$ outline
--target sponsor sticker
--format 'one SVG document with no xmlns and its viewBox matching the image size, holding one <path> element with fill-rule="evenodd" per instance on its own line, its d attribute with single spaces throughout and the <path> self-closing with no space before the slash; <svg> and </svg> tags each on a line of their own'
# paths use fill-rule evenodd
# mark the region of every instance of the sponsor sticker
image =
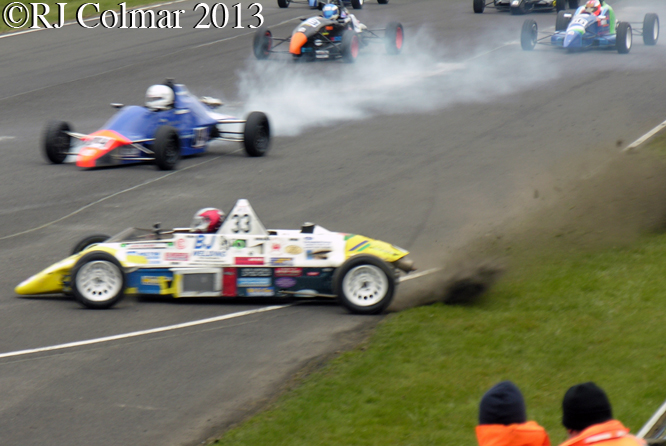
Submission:
<svg viewBox="0 0 666 446">
<path fill-rule="evenodd" d="M 215 242 L 216 235 L 212 235 L 208 236 L 203 234 L 196 237 L 195 242 L 194 249 L 196 250 L 209 249 L 213 249 Z"/>
<path fill-rule="evenodd" d="M 260 297 L 258 296 L 266 297 L 273 296 L 275 295 L 274 288 L 272 287 L 251 287 L 246 289 L 246 294 L 247 296 L 251 296 Z"/>
<path fill-rule="evenodd" d="M 164 249 L 169 245 L 166 243 L 130 243 L 128 244 L 121 244 L 122 249 L 123 248 L 132 249 Z"/>
<path fill-rule="evenodd" d="M 240 268 L 239 271 L 239 277 L 272 277 L 272 270 L 269 268 Z"/>
<path fill-rule="evenodd" d="M 220 245 L 219 249 L 225 251 L 229 249 L 230 244 L 228 240 L 224 237 L 219 237 L 220 241 Z"/>
<path fill-rule="evenodd" d="M 275 276 L 278 277 L 298 277 L 302 275 L 302 268 L 290 267 L 281 267 L 283 268 L 278 267 L 280 268 L 275 268 Z"/>
<path fill-rule="evenodd" d="M 290 288 L 296 285 L 296 279 L 295 279 L 291 277 L 280 277 L 275 280 L 275 285 L 279 288 Z"/>
<path fill-rule="evenodd" d="M 174 261 L 187 262 L 189 259 L 189 255 L 188 253 L 180 252 L 165 252 L 164 257 L 165 261 Z"/>
<path fill-rule="evenodd" d="M 161 276 L 142 276 L 141 279 L 141 284 L 144 285 L 155 286 L 155 285 L 159 286 L 164 281 L 169 279 L 169 278 Z"/>
<path fill-rule="evenodd" d="M 186 248 L 186 240 L 182 238 L 180 238 L 176 240 L 176 245 L 177 249 L 181 249 L 181 250 Z"/>
<path fill-rule="evenodd" d="M 264 258 L 262 257 L 235 257 L 235 264 L 238 265 L 264 265 Z"/>
<path fill-rule="evenodd" d="M 246 240 L 238 239 L 236 239 L 232 244 L 232 246 L 233 248 L 242 249 L 246 247 Z"/>
<path fill-rule="evenodd" d="M 271 266 L 293 266 L 293 258 L 281 257 L 271 257 L 270 262 Z"/>
<path fill-rule="evenodd" d="M 284 252 L 287 254 L 293 255 L 297 255 L 303 253 L 303 249 L 299 246 L 295 245 L 289 245 L 284 248 Z"/>
<path fill-rule="evenodd" d="M 236 284 L 240 287 L 266 287 L 271 285 L 271 278 L 267 277 L 243 277 L 238 279 Z"/>
<path fill-rule="evenodd" d="M 198 251 L 193 251 L 192 255 L 194 259 L 201 260 L 201 259 L 214 260 L 222 259 L 227 256 L 227 251 L 205 250 L 196 250 Z"/>
<path fill-rule="evenodd" d="M 328 254 L 332 251 L 329 249 L 317 249 L 315 250 L 306 250 L 306 258 L 309 260 L 324 260 L 328 259 Z"/>
<path fill-rule="evenodd" d="M 145 258 L 148 264 L 159 264 L 161 259 L 161 252 L 141 251 L 127 251 L 126 256 L 137 256 Z"/>
<path fill-rule="evenodd" d="M 311 277 L 315 277 L 320 275 L 320 272 L 316 271 L 310 271 L 306 273 L 306 275 Z"/>
<path fill-rule="evenodd" d="M 332 244 L 330 240 L 317 240 L 312 237 L 305 237 L 304 241 L 304 245 L 305 249 L 325 249 L 332 250 Z"/>
</svg>

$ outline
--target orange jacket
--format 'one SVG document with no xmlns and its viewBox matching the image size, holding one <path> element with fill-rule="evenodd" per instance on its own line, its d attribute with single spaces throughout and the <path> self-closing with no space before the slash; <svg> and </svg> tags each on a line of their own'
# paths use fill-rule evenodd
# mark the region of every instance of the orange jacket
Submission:
<svg viewBox="0 0 666 446">
<path fill-rule="evenodd" d="M 578 435 L 564 442 L 559 446 L 588 446 L 592 445 L 601 446 L 645 446 L 646 443 L 642 440 L 637 438 L 629 433 L 629 429 L 624 426 L 619 420 L 610 420 L 605 422 L 593 425 L 585 429 Z"/>
<path fill-rule="evenodd" d="M 550 446 L 550 441 L 545 429 L 532 420 L 525 423 L 506 425 L 497 424 L 487 425 L 478 425 L 476 428 L 476 433 L 479 446 Z"/>
</svg>

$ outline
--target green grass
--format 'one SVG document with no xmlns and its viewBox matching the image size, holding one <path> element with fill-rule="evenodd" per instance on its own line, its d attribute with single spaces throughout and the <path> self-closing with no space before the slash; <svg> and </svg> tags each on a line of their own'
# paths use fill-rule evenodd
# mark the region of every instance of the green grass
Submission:
<svg viewBox="0 0 666 446">
<path fill-rule="evenodd" d="M 230 431 L 215 445 L 449 445 L 474 445 L 478 403 L 483 393 L 499 380 L 510 379 L 522 389 L 528 406 L 528 416 L 546 427 L 555 445 L 566 438 L 561 423 L 561 399 L 568 386 L 593 379 L 609 393 L 615 416 L 636 432 L 666 397 L 666 346 L 666 235 L 644 236 L 633 248 L 617 248 L 601 252 L 559 256 L 516 269 L 475 306 L 449 307 L 439 304 L 390 315 L 379 326 L 367 344 L 343 354 L 303 381 L 296 389 L 278 399 L 271 408 Z"/>
<path fill-rule="evenodd" d="M 55 3 L 66 3 L 65 12 L 65 20 L 67 21 L 75 19 L 77 9 L 82 5 L 86 3 L 98 3 L 100 7 L 100 13 L 106 10 L 119 10 L 118 4 L 124 1 L 128 10 L 134 7 L 165 2 L 162 0 L 89 0 L 73 0 L 69 1 L 63 0 L 40 0 L 31 3 L 44 3 L 49 5 L 50 12 L 46 17 L 48 22 L 53 25 L 57 24 L 58 20 L 58 7 Z M 26 30 L 31 26 L 31 22 L 21 28 L 17 29 L 10 28 L 3 20 L 0 20 L 0 33 L 12 31 Z M 89 6 L 83 11 L 87 13 L 84 17 L 96 16 L 99 15 L 92 6 Z M 13 2 L 9 0 L 0 2 L 3 9 L 5 5 Z M 17 11 L 14 16 L 17 20 L 21 17 Z M 23 1 L 26 5 L 31 2 Z M 40 6 L 39 13 L 43 12 Z M 57 32 L 57 30 L 52 30 L 49 32 Z"/>
</svg>

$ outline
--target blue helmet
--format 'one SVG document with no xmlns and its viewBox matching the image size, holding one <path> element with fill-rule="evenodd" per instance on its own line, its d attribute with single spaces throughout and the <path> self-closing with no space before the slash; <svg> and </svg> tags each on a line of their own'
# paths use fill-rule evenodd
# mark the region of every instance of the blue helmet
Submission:
<svg viewBox="0 0 666 446">
<path fill-rule="evenodd" d="M 324 18 L 332 20 L 336 20 L 339 16 L 339 9 L 337 5 L 333 4 L 326 4 L 322 9 L 322 14 Z"/>
</svg>

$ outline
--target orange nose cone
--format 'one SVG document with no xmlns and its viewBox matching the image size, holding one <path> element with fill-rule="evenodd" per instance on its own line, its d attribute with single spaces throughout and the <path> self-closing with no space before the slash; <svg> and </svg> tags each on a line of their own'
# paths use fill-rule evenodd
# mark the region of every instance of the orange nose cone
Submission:
<svg viewBox="0 0 666 446">
<path fill-rule="evenodd" d="M 307 38 L 304 33 L 298 32 L 293 34 L 291 38 L 289 52 L 295 55 L 300 55 L 302 46 L 307 42 Z"/>
</svg>

